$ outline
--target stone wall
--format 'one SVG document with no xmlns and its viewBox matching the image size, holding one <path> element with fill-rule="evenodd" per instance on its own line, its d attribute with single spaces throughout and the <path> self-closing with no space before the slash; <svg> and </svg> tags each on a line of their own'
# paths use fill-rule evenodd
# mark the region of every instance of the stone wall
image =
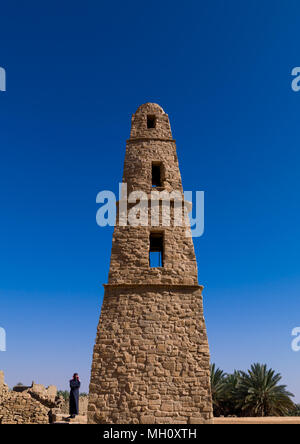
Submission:
<svg viewBox="0 0 300 444">
<path fill-rule="evenodd" d="M 39 424 L 45 424 L 49 423 L 48 413 L 49 409 L 36 400 L 32 398 L 30 394 L 26 392 L 18 393 L 10 390 L 5 384 L 0 387 L 0 424 L 30 424 L 34 423 Z"/>
<path fill-rule="evenodd" d="M 212 415 L 209 375 L 209 352 L 203 317 L 201 289 L 186 287 L 161 287 L 145 288 L 110 288 L 106 290 L 98 331 L 99 340 L 94 349 L 93 378 L 90 388 L 89 422 L 112 423 L 196 423 L 210 422 Z"/>
<path fill-rule="evenodd" d="M 21 391 L 17 391 L 19 386 L 16 386 L 16 390 L 10 390 L 4 382 L 4 376 L 3 372 L 0 372 L 0 424 L 48 424 L 51 409 L 59 409 L 62 403 L 61 399 L 57 397 L 57 390 L 55 386 L 50 386 L 46 389 L 43 385 L 33 383 L 29 388 L 23 387 Z"/>
</svg>

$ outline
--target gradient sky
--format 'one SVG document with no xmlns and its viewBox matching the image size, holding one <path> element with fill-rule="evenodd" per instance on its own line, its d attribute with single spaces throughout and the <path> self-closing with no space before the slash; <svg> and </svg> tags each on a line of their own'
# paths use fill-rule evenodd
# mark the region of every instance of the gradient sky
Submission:
<svg viewBox="0 0 300 444">
<path fill-rule="evenodd" d="M 122 176 L 126 140 L 129 136 L 131 117 L 141 103 L 158 102 L 169 115 L 178 153 L 184 190 L 205 190 L 205 234 L 194 240 L 199 270 L 199 282 L 204 285 L 204 306 L 212 361 L 226 372 L 247 368 L 254 362 L 266 363 L 282 374 L 284 381 L 300 403 L 300 354 L 291 350 L 291 330 L 300 324 L 300 245 L 299 174 L 300 152 L 300 94 L 291 90 L 291 69 L 300 65 L 300 4 L 298 0 L 234 0 L 138 2 L 52 1 L 5 2 L 1 5 L 0 28 L 0 65 L 7 70 L 7 92 L 0 94 L 0 325 L 7 331 L 7 352 L 0 352 L 0 369 L 4 370 L 8 384 L 39 382 L 65 389 L 74 370 L 80 373 L 83 382 L 82 390 L 87 391 L 93 347 L 103 294 L 102 284 L 107 281 L 111 245 L 112 229 L 98 227 L 95 220 L 97 192 L 106 189 L 117 192 Z"/>
</svg>

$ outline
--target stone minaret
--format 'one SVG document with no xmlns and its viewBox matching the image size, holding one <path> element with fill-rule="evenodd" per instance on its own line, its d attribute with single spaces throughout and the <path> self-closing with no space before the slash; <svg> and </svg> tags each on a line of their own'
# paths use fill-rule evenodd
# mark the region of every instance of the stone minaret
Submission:
<svg viewBox="0 0 300 444">
<path fill-rule="evenodd" d="M 93 423 L 145 423 L 149 424 L 176 423 L 208 423 L 212 421 L 212 406 L 210 388 L 209 352 L 202 303 L 202 287 L 198 284 L 197 267 L 192 238 L 185 235 L 190 226 L 164 226 L 161 219 L 158 226 L 120 226 L 117 221 L 113 236 L 109 276 L 105 291 L 93 357 L 88 413 L 88 422 Z M 127 183 L 127 194 L 139 190 L 147 194 L 149 200 L 151 191 L 176 191 L 183 197 L 183 192 L 175 144 L 172 135 L 168 116 L 158 104 L 146 103 L 138 108 L 132 119 L 130 138 L 127 142 L 124 168 L 123 183 Z M 174 201 L 171 213 L 171 222 L 174 221 Z"/>
</svg>

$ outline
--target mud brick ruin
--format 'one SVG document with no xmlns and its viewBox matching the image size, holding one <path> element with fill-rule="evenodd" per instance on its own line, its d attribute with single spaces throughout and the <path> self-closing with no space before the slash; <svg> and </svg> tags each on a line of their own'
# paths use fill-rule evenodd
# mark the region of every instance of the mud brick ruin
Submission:
<svg viewBox="0 0 300 444">
<path fill-rule="evenodd" d="M 17 385 L 11 391 L 4 381 L 4 373 L 0 370 L 0 424 L 48 424 L 50 421 L 51 410 L 59 408 L 62 402 L 57 396 L 57 390 L 55 386 L 50 386 L 46 389 L 43 385 L 32 383 L 31 387 Z"/>
<path fill-rule="evenodd" d="M 198 284 L 197 267 L 192 238 L 185 235 L 190 228 L 187 222 L 182 226 L 164 226 L 161 219 L 158 226 L 119 226 L 118 217 L 113 236 L 109 276 L 105 292 L 93 355 L 88 412 L 88 423 L 151 423 L 155 424 L 172 423 L 182 424 L 211 423 L 213 415 L 210 388 L 209 352 L 202 303 L 202 286 Z M 184 197 L 175 144 L 172 135 L 168 116 L 158 104 L 146 103 L 138 108 L 132 119 L 130 138 L 127 142 L 124 166 L 123 183 L 127 183 L 127 193 L 140 190 L 146 193 L 150 202 L 150 191 L 177 191 Z M 158 256 L 158 265 L 150 266 L 153 252 Z M 174 206 L 170 219 L 174 219 Z"/>
<path fill-rule="evenodd" d="M 88 421 L 86 416 L 87 410 L 88 396 L 81 396 L 79 400 L 79 414 L 75 419 L 71 419 L 68 414 L 69 408 L 69 402 L 58 394 L 56 386 L 52 385 L 46 388 L 44 385 L 32 382 L 31 386 L 17 385 L 11 390 L 5 383 L 3 371 L 0 371 L 0 424 L 33 424 L 66 423 L 75 424 L 80 423 L 84 424 Z"/>
</svg>

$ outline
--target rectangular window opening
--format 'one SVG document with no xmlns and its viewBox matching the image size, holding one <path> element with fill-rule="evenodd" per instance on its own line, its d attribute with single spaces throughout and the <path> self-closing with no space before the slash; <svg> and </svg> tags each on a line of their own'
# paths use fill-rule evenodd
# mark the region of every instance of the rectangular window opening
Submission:
<svg viewBox="0 0 300 444">
<path fill-rule="evenodd" d="M 157 127 L 156 126 L 156 117 L 153 115 L 147 115 L 147 127 L 148 129 L 153 128 Z"/>
<path fill-rule="evenodd" d="M 162 164 L 160 163 L 152 163 L 152 187 L 161 187 L 162 185 Z"/>
<path fill-rule="evenodd" d="M 163 259 L 164 261 L 163 246 L 163 233 L 159 233 L 155 232 L 150 234 L 150 240 L 149 261 L 149 265 L 151 268 L 162 267 L 164 266 Z"/>
</svg>

